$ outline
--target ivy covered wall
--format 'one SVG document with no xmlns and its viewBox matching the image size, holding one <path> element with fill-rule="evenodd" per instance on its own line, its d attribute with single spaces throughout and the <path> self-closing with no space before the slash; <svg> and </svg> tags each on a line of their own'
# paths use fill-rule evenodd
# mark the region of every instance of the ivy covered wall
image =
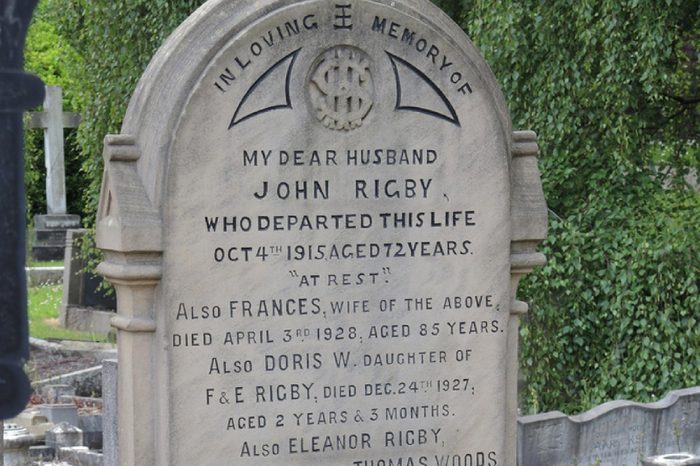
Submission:
<svg viewBox="0 0 700 466">
<path fill-rule="evenodd" d="M 699 165 L 698 135 L 700 3 L 681 0 L 580 0 L 489 2 L 478 0 L 440 0 L 440 4 L 467 32 L 490 64 L 505 93 L 516 128 L 537 130 L 541 149 L 540 167 L 550 211 L 550 233 L 541 250 L 550 258 L 546 266 L 529 276 L 521 287 L 521 297 L 531 303 L 529 316 L 522 328 L 521 366 L 528 381 L 522 400 L 528 413 L 556 409 L 572 413 L 617 397 L 648 401 L 671 389 L 700 384 L 700 292 L 700 202 L 698 194 L 683 178 Z M 131 92 L 158 45 L 202 0 L 44 0 L 45 18 L 80 58 L 70 62 L 71 83 L 65 91 L 76 98 L 85 122 L 76 134 L 82 173 L 88 183 L 83 196 L 83 213 L 94 221 L 102 169 L 102 141 L 105 134 L 118 132 Z"/>
</svg>

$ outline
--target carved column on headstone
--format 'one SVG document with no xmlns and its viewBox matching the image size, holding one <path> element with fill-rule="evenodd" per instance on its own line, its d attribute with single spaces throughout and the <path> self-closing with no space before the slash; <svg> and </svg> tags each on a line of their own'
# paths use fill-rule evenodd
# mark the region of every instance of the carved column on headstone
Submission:
<svg viewBox="0 0 700 466">
<path fill-rule="evenodd" d="M 544 265 L 546 258 L 542 253 L 536 251 L 537 246 L 547 235 L 547 208 L 537 163 L 538 148 L 536 132 L 530 131 L 514 131 L 513 138 L 511 169 L 511 215 L 512 229 L 511 252 L 511 291 L 512 295 L 511 314 L 508 330 L 508 354 L 507 371 L 508 377 L 517 378 L 518 370 L 518 347 L 520 317 L 528 312 L 528 304 L 516 298 L 519 280 L 536 267 Z M 516 451 L 517 425 L 515 417 L 518 401 L 517 380 L 507 380 L 507 401 L 509 405 L 506 412 L 513 414 L 514 419 L 508 419 L 506 440 L 511 443 L 507 448 L 505 465 L 516 464 Z"/>
<path fill-rule="evenodd" d="M 121 465 L 138 465 L 155 464 L 153 420 L 155 416 L 157 394 L 155 390 L 155 336 L 154 295 L 161 278 L 161 221 L 140 181 L 136 166 L 141 153 L 131 136 L 106 136 L 104 153 L 105 171 L 97 221 L 97 246 L 104 251 L 105 260 L 98 267 L 98 272 L 116 286 L 119 314 L 112 319 L 112 326 L 118 330 L 119 352 L 118 356 L 119 460 Z"/>
</svg>

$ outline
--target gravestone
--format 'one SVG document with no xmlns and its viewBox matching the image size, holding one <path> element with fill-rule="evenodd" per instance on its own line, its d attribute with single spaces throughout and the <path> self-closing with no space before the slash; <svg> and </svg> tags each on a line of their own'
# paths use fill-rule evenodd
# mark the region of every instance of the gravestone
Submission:
<svg viewBox="0 0 700 466">
<path fill-rule="evenodd" d="M 43 95 L 43 84 L 37 77 L 23 72 L 23 50 L 27 29 L 37 0 L 0 0 L 0 149 L 0 234 L 0 406 L 0 420 L 9 418 L 20 412 L 25 406 L 30 394 L 29 382 L 21 367 L 29 355 L 25 264 L 25 231 L 26 227 L 24 186 L 23 133 L 22 113 L 27 109 L 41 102 Z"/>
<path fill-rule="evenodd" d="M 59 312 L 59 322 L 61 326 L 78 330 L 108 335 L 111 329 L 109 322 L 116 307 L 116 300 L 114 294 L 107 294 L 104 290 L 100 289 L 101 281 L 99 277 L 87 271 L 88 261 L 83 257 L 79 244 L 80 239 L 86 234 L 87 230 L 81 229 L 77 230 L 67 230 L 66 237 L 64 259 L 62 297 Z"/>
<path fill-rule="evenodd" d="M 46 438 L 45 442 L 47 446 L 52 447 L 57 450 L 62 447 L 81 446 L 83 445 L 83 432 L 79 428 L 72 424 L 65 422 L 60 422 L 51 429 L 46 432 Z"/>
<path fill-rule="evenodd" d="M 177 30 L 154 57 L 130 101 L 120 135 L 105 137 L 105 170 L 97 221 L 97 243 L 106 256 L 98 271 L 116 285 L 118 304 L 118 394 L 119 456 L 120 465 L 452 465 L 515 465 L 518 319 L 528 306 L 514 298 L 519 278 L 545 260 L 534 248 L 546 233 L 546 210 L 536 163 L 536 135 L 529 131 L 513 132 L 504 100 L 488 67 L 464 33 L 430 2 L 414 0 L 379 2 L 360 0 L 291 2 L 211 0 Z"/>
<path fill-rule="evenodd" d="M 80 227 L 80 216 L 67 213 L 65 174 L 64 139 L 64 128 L 76 128 L 80 122 L 80 116 L 77 112 L 63 112 L 62 89 L 58 86 L 46 86 L 46 95 L 43 112 L 30 112 L 29 128 L 44 128 L 44 143 L 45 153 L 47 214 L 34 216 L 34 241 L 32 245 L 32 255 L 35 260 L 52 260 L 63 259 L 66 230 Z"/>
<path fill-rule="evenodd" d="M 552 412 L 520 417 L 518 421 L 519 436 L 518 466 L 537 466 L 542 465 L 563 466 L 596 464 L 602 466 L 638 465 L 648 456 L 686 452 L 700 455 L 700 387 L 670 391 L 667 396 L 657 402 L 645 404 L 622 400 L 608 402 L 582 414 L 571 416 L 558 412 Z"/>
</svg>

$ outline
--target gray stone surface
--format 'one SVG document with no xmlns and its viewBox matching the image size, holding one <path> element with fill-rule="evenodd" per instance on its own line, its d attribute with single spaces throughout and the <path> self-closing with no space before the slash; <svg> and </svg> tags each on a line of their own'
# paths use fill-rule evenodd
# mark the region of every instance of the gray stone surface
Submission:
<svg viewBox="0 0 700 466">
<path fill-rule="evenodd" d="M 43 230 L 60 230 L 79 229 L 79 224 L 80 216 L 73 214 L 51 214 L 47 215 L 37 215 L 34 219 L 34 227 Z"/>
<path fill-rule="evenodd" d="M 77 407 L 71 403 L 64 404 L 48 404 L 40 405 L 39 407 L 41 414 L 47 418 L 49 422 L 56 424 L 65 423 L 74 426 L 78 426 L 78 418 Z"/>
<path fill-rule="evenodd" d="M 41 393 L 46 403 L 52 404 L 60 402 L 63 396 L 68 396 L 70 397 L 75 396 L 75 389 L 73 386 L 66 384 L 48 384 L 41 387 Z"/>
<path fill-rule="evenodd" d="M 498 464 L 515 465 L 518 319 L 528 306 L 515 299 L 519 278 L 545 261 L 534 247 L 545 235 L 547 214 L 536 162 L 536 134 L 512 130 L 506 104 L 486 63 L 459 27 L 428 1 L 211 1 L 194 14 L 156 54 L 132 97 L 120 135 L 106 136 L 104 154 L 106 168 L 97 221 L 97 243 L 106 255 L 98 270 L 116 285 L 120 308 L 112 323 L 119 333 L 119 464 L 166 466 L 202 464 L 261 465 Z"/>
<path fill-rule="evenodd" d="M 84 407 L 93 408 L 101 410 L 102 406 L 102 397 L 71 396 L 62 396 L 59 401 L 65 403 L 73 402 L 77 405 Z"/>
<path fill-rule="evenodd" d="M 29 447 L 29 456 L 31 460 L 47 462 L 53 459 L 55 455 L 55 449 L 51 447 L 44 445 L 37 445 Z"/>
<path fill-rule="evenodd" d="M 81 430 L 77 427 L 66 422 L 63 422 L 58 424 L 48 431 L 46 433 L 45 441 L 46 445 L 57 450 L 63 447 L 83 446 L 83 435 Z"/>
<path fill-rule="evenodd" d="M 611 401 L 578 416 L 567 416 L 559 412 L 553 412 L 521 417 L 518 422 L 519 429 L 518 462 L 519 466 L 537 466 L 541 465 L 562 466 L 595 464 L 602 466 L 638 465 L 646 456 L 686 452 L 700 455 L 700 387 L 671 391 L 665 398 L 657 402 L 645 404 L 626 401 Z"/>
<path fill-rule="evenodd" d="M 64 249 L 67 229 L 80 228 L 80 217 L 77 215 L 60 214 L 62 215 L 47 214 L 34 216 L 34 224 L 32 248 L 32 258 L 35 260 L 62 260 L 64 256 Z"/>
<path fill-rule="evenodd" d="M 103 416 L 100 414 L 93 414 L 89 415 L 80 415 L 78 418 L 78 426 L 83 432 L 83 437 L 84 445 L 93 450 L 101 450 L 103 443 L 102 439 L 103 433 Z"/>
<path fill-rule="evenodd" d="M 9 423 L 5 423 L 3 430 L 3 437 L 0 442 L 0 455 L 4 460 L 4 466 L 25 466 L 30 463 L 30 448 L 38 444 L 43 440 L 43 435 L 42 437 L 28 433 L 26 429 L 19 428 L 19 426 Z M 4 423 L 0 422 L 0 425 Z"/>
<path fill-rule="evenodd" d="M 33 407 L 25 410 L 11 421 L 22 426 L 35 438 L 42 442 L 45 436 L 45 432 L 54 426 L 41 412 L 39 408 Z"/>
<path fill-rule="evenodd" d="M 13 420 L 24 427 L 29 427 L 35 425 L 42 424 L 48 422 L 47 417 L 41 413 L 40 409 L 33 407 L 26 409 Z"/>
<path fill-rule="evenodd" d="M 677 453 L 673 454 L 661 455 L 645 458 L 642 464 L 644 466 L 695 466 L 700 465 L 700 456 L 698 456 L 686 453 Z"/>
<path fill-rule="evenodd" d="M 29 454 L 29 448 L 15 449 L 11 449 L 7 448 L 3 455 L 3 462 L 3 466 L 25 466 L 30 463 Z"/>
<path fill-rule="evenodd" d="M 86 266 L 80 254 L 80 249 L 76 241 L 83 236 L 87 230 L 81 229 L 76 230 L 68 230 L 66 234 L 64 257 L 63 281 L 64 285 L 62 296 L 60 312 L 60 319 L 61 325 L 66 326 L 66 310 L 69 306 L 82 304 L 82 300 L 84 285 L 82 269 Z"/>
<path fill-rule="evenodd" d="M 63 278 L 64 268 L 59 266 L 55 267 L 30 267 L 25 269 L 27 274 L 27 283 L 29 287 L 34 287 L 36 286 L 62 284 Z"/>
<path fill-rule="evenodd" d="M 69 463 L 61 460 L 55 460 L 47 463 L 42 461 L 34 462 L 30 465 L 33 466 L 84 466 L 77 464 L 73 463 Z M 27 465 L 23 465 L 21 466 L 25 466 Z"/>
<path fill-rule="evenodd" d="M 118 365 L 117 360 L 111 359 L 107 359 L 103 361 L 102 384 L 103 403 L 102 420 L 103 424 L 102 428 L 103 432 L 103 452 L 104 466 L 118 466 L 118 439 L 117 416 L 117 375 Z"/>
<path fill-rule="evenodd" d="M 110 320 L 114 315 L 114 311 L 107 308 L 115 309 L 114 296 L 105 297 L 104 292 L 95 288 L 96 280 L 84 272 L 87 261 L 82 257 L 78 241 L 88 230 L 69 230 L 66 234 L 64 260 L 63 289 L 59 315 L 59 320 L 62 326 L 72 329 L 106 335 L 111 331 Z"/>
<path fill-rule="evenodd" d="M 76 128 L 80 121 L 80 117 L 77 113 L 63 112 L 62 105 L 62 89 L 58 86 L 46 86 L 46 95 L 44 103 L 44 112 L 30 112 L 29 128 L 44 128 L 46 180 L 47 215 L 34 216 L 34 240 L 32 246 L 32 255 L 35 260 L 49 260 L 62 259 L 67 228 L 79 228 L 80 216 L 67 214 L 66 201 L 64 142 L 64 128 Z"/>
<path fill-rule="evenodd" d="M 56 214 L 61 215 L 67 213 L 66 206 L 65 172 L 64 149 L 64 128 L 76 128 L 80 121 L 80 116 L 76 113 L 63 112 L 62 89 L 58 86 L 46 86 L 46 95 L 44 103 L 44 111 L 31 113 L 29 128 L 44 128 L 45 136 L 46 193 L 48 214 Z"/>
<path fill-rule="evenodd" d="M 58 459 L 65 462 L 65 464 L 80 466 L 103 466 L 103 455 L 98 452 L 89 450 L 88 447 L 82 447 L 78 446 L 76 447 L 63 447 L 58 450 Z"/>
<path fill-rule="evenodd" d="M 58 384 L 63 385 L 70 385 L 75 389 L 75 393 L 80 396 L 87 396 L 92 397 L 99 396 L 101 392 L 101 387 L 102 365 L 85 369 L 37 381 L 32 384 L 36 391 L 45 386 Z"/>
<path fill-rule="evenodd" d="M 62 307 L 61 318 L 67 328 L 103 335 L 109 334 L 111 330 L 111 319 L 115 316 L 115 312 L 93 308 L 69 305 L 65 308 Z"/>
<path fill-rule="evenodd" d="M 4 421 L 2 427 L 3 437 L 2 435 L 3 440 L 9 439 L 13 439 L 23 437 L 29 434 L 28 430 L 20 424 L 10 423 L 12 422 L 4 423 Z"/>
</svg>

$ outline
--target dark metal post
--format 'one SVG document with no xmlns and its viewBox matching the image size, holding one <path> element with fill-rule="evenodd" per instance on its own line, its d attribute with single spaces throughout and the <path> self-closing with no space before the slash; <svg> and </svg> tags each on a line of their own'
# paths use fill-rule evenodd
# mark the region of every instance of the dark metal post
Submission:
<svg viewBox="0 0 700 466">
<path fill-rule="evenodd" d="M 37 77 L 23 72 L 23 50 L 27 29 L 37 0 L 0 0 L 0 420 L 9 418 L 24 410 L 30 394 L 30 384 L 21 366 L 29 355 L 25 265 L 26 249 L 25 240 L 25 211 L 23 137 L 23 112 L 43 102 L 44 92 L 43 82 Z"/>
</svg>

